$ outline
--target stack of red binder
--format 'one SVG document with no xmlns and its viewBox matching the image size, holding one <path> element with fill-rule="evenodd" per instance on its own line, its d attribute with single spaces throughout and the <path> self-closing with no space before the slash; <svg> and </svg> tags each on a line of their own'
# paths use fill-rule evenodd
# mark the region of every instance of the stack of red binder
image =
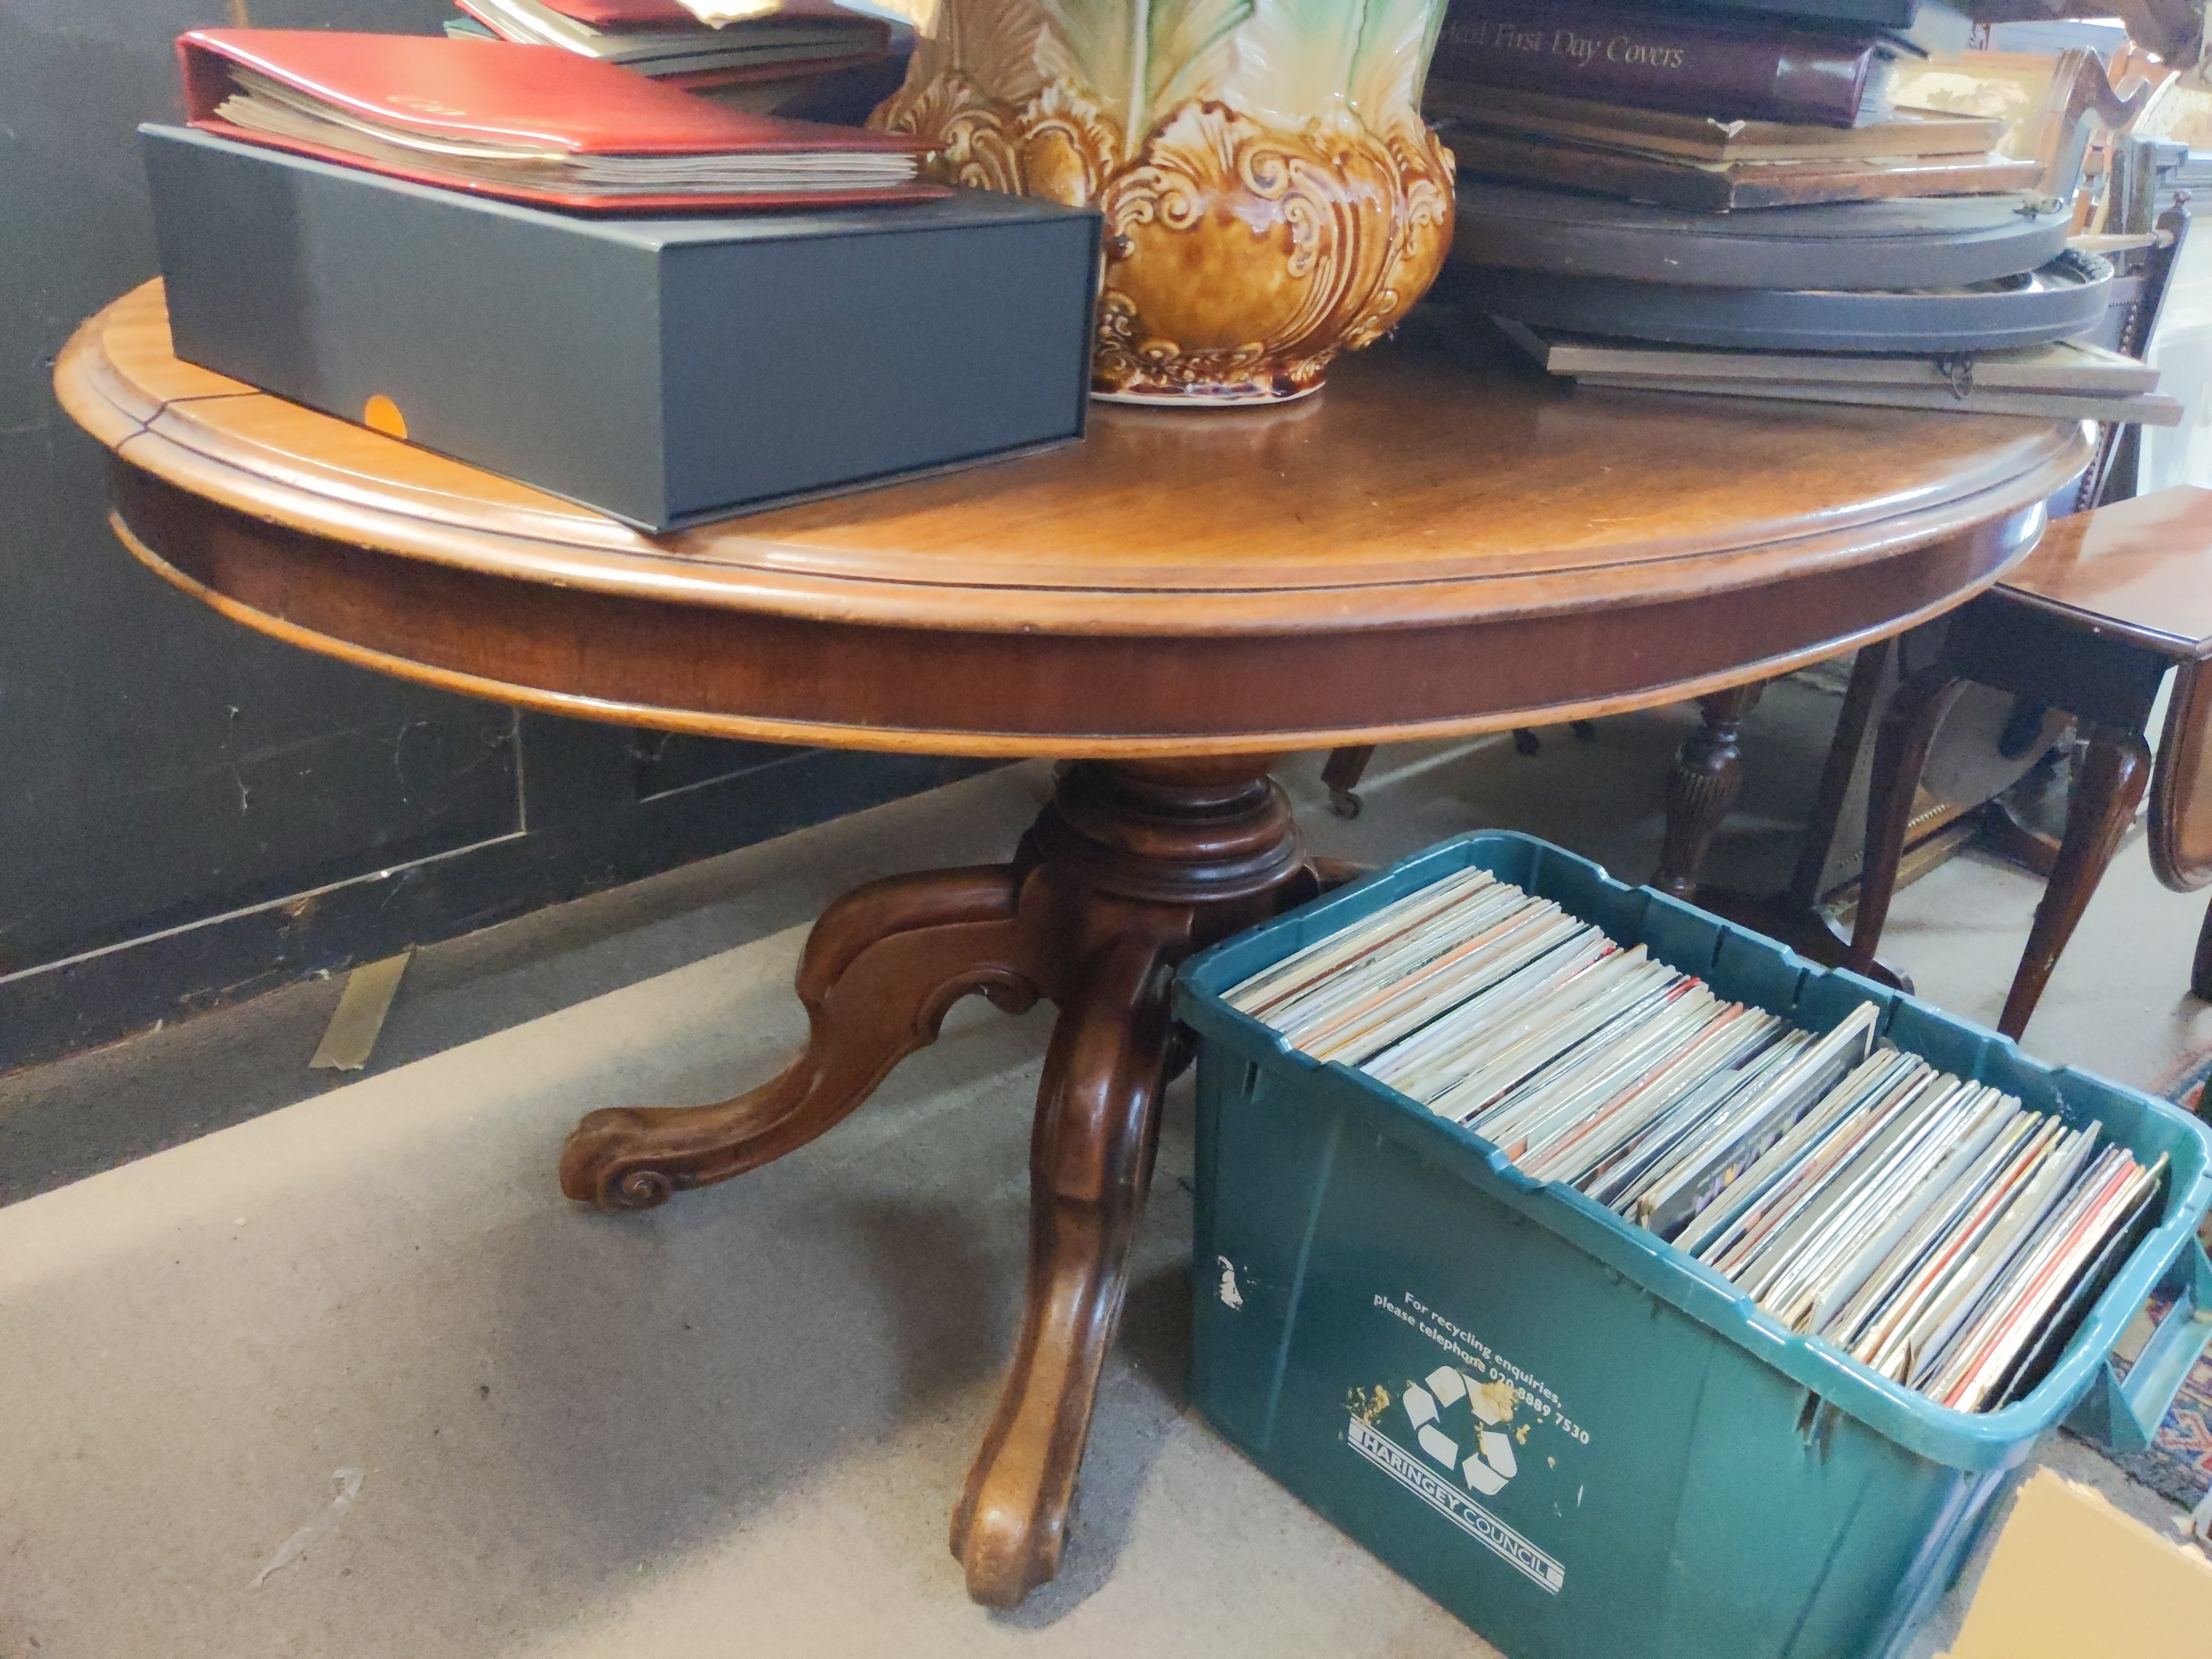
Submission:
<svg viewBox="0 0 2212 1659">
<path fill-rule="evenodd" d="M 628 212 L 741 208 L 788 208 L 922 199 L 945 192 L 920 179 L 921 151 L 909 141 L 860 130 L 783 119 L 711 104 L 589 57 L 500 42 L 311 31 L 206 30 L 179 40 L 191 125 L 218 135 L 422 183 L 562 209 Z"/>
</svg>

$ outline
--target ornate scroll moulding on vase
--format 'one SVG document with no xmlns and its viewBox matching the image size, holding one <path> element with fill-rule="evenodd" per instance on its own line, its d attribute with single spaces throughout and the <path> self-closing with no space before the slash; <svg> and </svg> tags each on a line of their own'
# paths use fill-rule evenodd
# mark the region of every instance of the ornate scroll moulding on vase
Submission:
<svg viewBox="0 0 2212 1659">
<path fill-rule="evenodd" d="M 1390 328 L 1435 278 L 1451 240 L 1453 161 L 1419 116 L 1419 95 L 1445 0 L 941 0 L 923 24 L 904 86 L 875 112 L 872 125 L 930 142 L 945 175 L 961 184 L 1098 207 L 1105 218 L 1106 259 L 1097 316 L 1093 390 L 1114 400 L 1183 404 L 1274 403 L 1316 391 L 1335 353 L 1364 345 Z"/>
</svg>

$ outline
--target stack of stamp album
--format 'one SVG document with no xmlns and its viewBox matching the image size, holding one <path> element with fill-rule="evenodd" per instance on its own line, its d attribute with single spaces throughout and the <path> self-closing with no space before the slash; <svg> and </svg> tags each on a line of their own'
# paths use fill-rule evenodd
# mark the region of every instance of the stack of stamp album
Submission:
<svg viewBox="0 0 2212 1659">
<path fill-rule="evenodd" d="M 2035 1385 L 2153 1217 L 2166 1158 L 2147 1165 L 2099 1135 L 1876 1041 L 1881 1006 L 1865 1003 L 1829 1032 L 1809 1033 L 1756 1007 L 1723 1000 L 1703 982 L 1480 869 L 1435 882 L 1239 984 L 1225 999 L 1314 1059 L 1352 1066 L 1493 1144 L 1531 1178 L 1569 1185 L 1718 1272 L 1790 1328 L 1820 1337 L 1881 1374 L 1953 1408 L 1985 1412 L 2012 1402 Z"/>
</svg>

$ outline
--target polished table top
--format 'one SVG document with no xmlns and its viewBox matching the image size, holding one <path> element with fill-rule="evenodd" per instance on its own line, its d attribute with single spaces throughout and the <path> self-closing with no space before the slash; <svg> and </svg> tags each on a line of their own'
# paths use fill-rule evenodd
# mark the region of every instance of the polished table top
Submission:
<svg viewBox="0 0 2212 1659">
<path fill-rule="evenodd" d="M 1992 580 L 2040 528 L 2038 504 L 2083 463 L 2080 426 L 2045 421 L 1571 391 L 1486 345 L 1451 341 L 1440 328 L 1342 359 L 1318 398 L 1268 410 L 1179 411 L 1094 406 L 1088 440 L 1059 451 L 651 538 L 586 509 L 182 363 L 171 352 L 159 283 L 147 284 L 88 322 L 63 356 L 57 382 L 70 413 L 117 453 L 118 529 L 147 562 L 255 627 L 398 672 L 535 706 L 726 735 L 957 753 L 1121 756 L 1243 751 L 1487 729 L 1648 704 L 1772 672 L 1911 624 Z"/>
</svg>

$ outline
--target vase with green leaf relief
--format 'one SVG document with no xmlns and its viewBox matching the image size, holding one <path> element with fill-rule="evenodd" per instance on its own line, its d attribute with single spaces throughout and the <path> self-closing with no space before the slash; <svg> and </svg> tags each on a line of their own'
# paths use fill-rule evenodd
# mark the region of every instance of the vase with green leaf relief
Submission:
<svg viewBox="0 0 2212 1659">
<path fill-rule="evenodd" d="M 923 24 L 904 86 L 875 112 L 873 125 L 930 143 L 944 175 L 958 183 L 1099 208 L 1105 220 L 1105 264 L 1098 307 L 1094 389 L 1121 400 L 1185 404 L 1276 402 L 1316 391 L 1336 353 L 1365 344 L 1391 327 L 1435 278 L 1451 239 L 1452 161 L 1419 115 L 1421 87 L 1445 0 L 941 0 Z"/>
</svg>

